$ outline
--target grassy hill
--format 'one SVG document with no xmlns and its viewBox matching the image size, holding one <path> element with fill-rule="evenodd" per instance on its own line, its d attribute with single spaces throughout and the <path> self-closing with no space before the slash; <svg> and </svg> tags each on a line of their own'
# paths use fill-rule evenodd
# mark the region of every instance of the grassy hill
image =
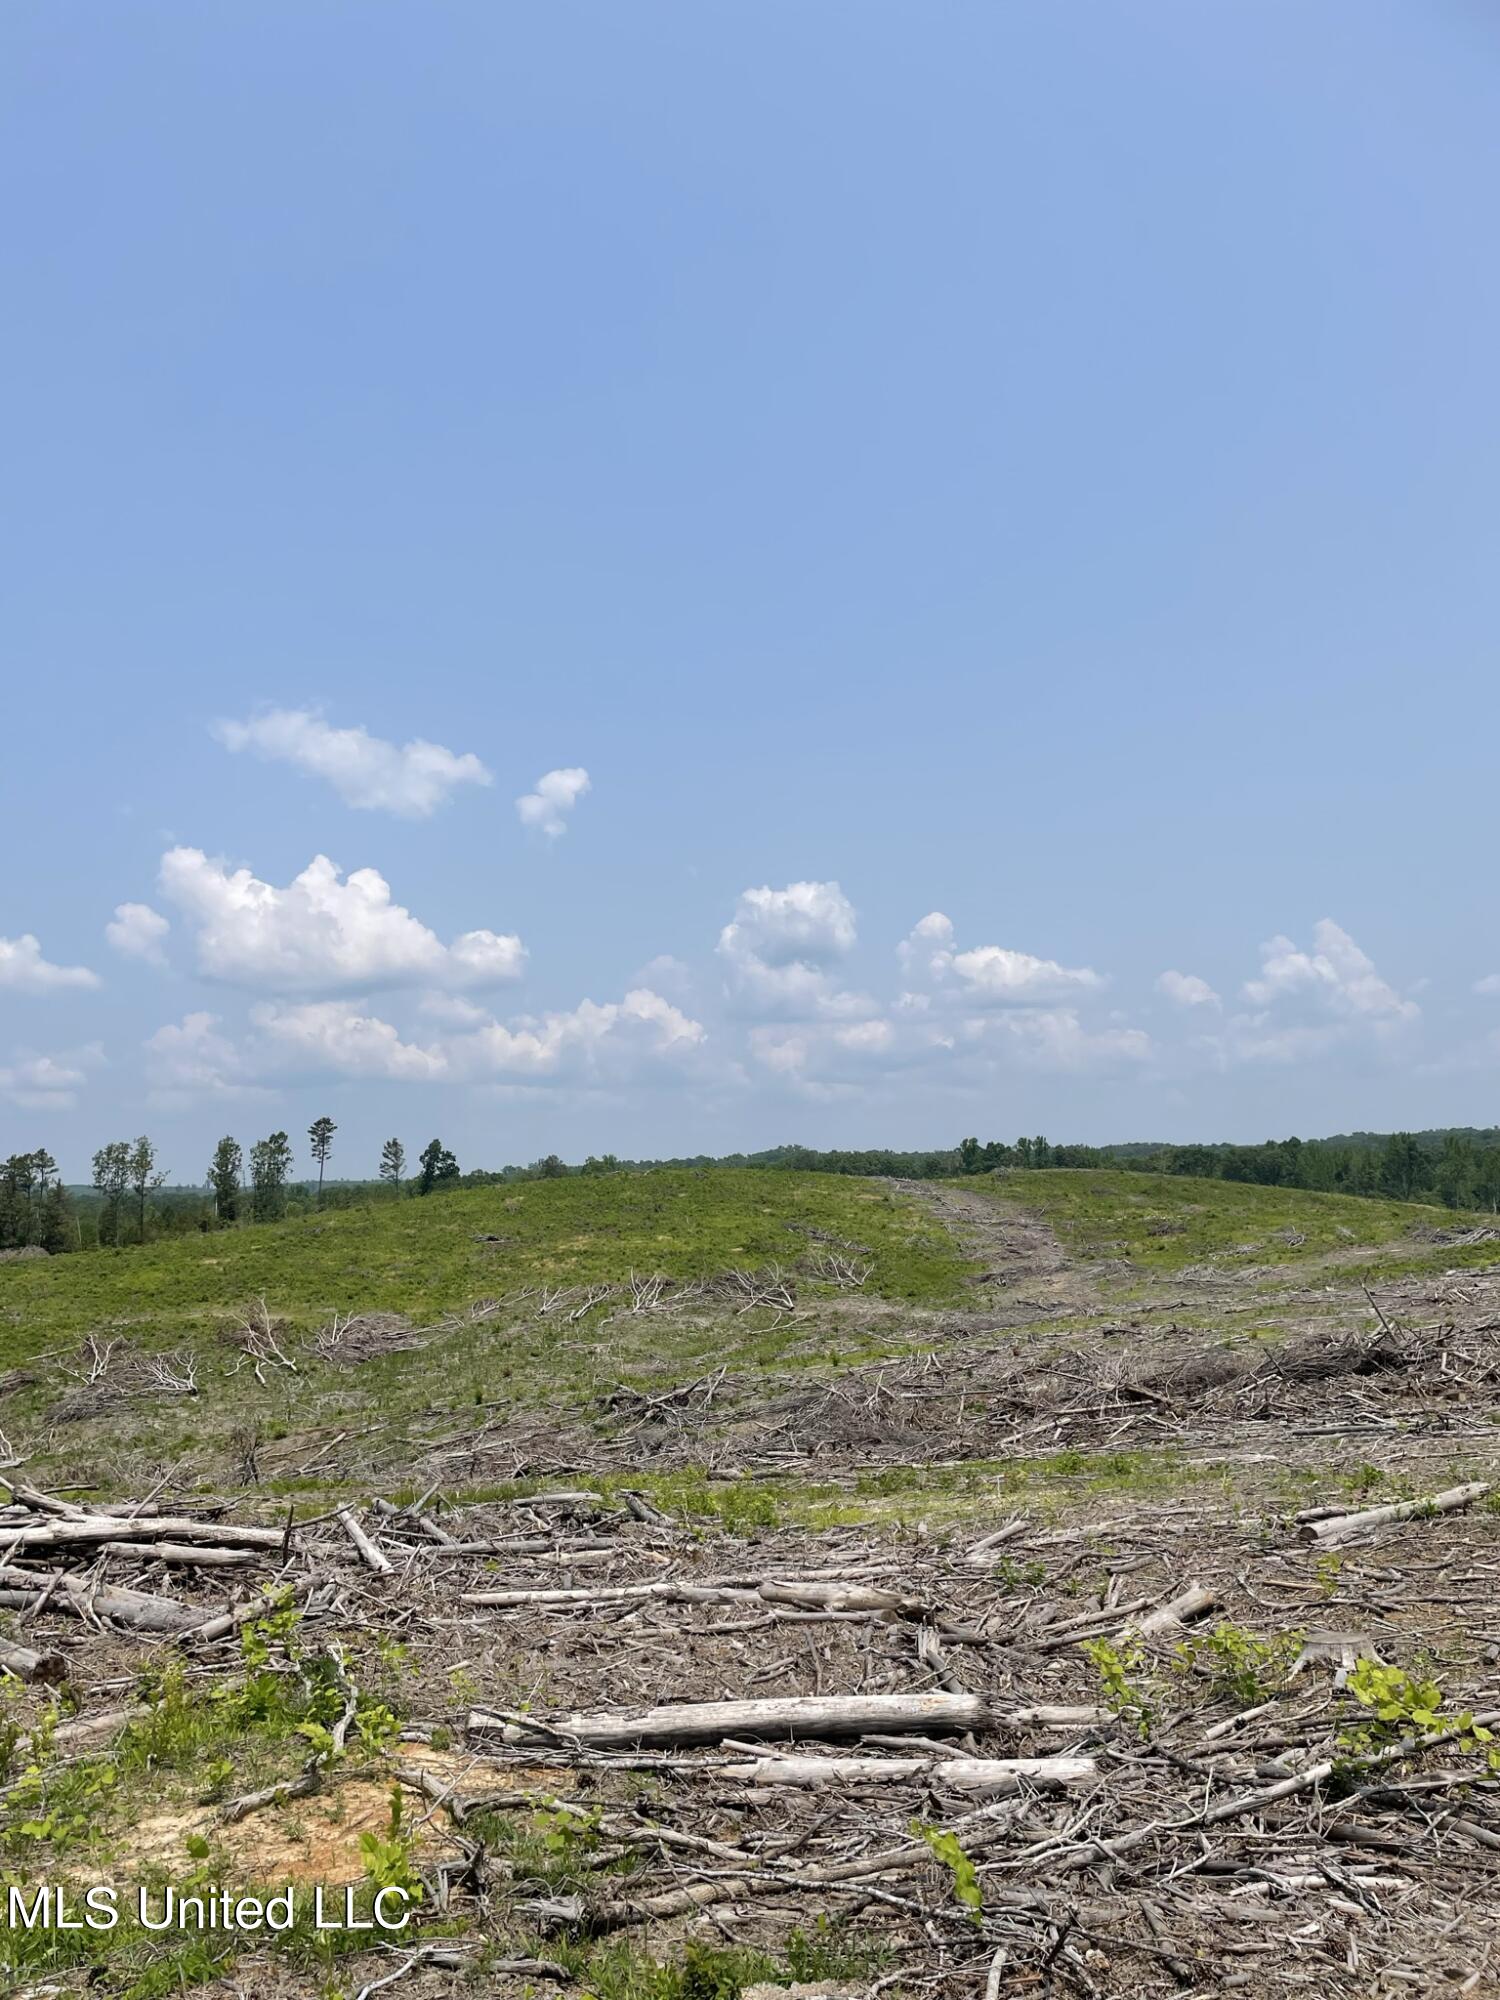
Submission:
<svg viewBox="0 0 1500 2000">
<path fill-rule="evenodd" d="M 174 1344 L 209 1329 L 257 1297 L 295 1327 L 313 1327 L 337 1312 L 399 1312 L 421 1322 L 527 1286 L 623 1282 L 632 1271 L 696 1280 L 733 1267 L 795 1264 L 828 1237 L 856 1245 L 872 1266 L 869 1289 L 884 1298 L 932 1302 L 953 1296 L 964 1274 L 956 1247 L 924 1211 L 879 1183 L 817 1175 L 717 1169 L 566 1179 L 460 1191 L 127 1248 L 0 1266 L 0 1328 L 10 1364 L 97 1329 L 125 1330 L 144 1345 Z"/>
<path fill-rule="evenodd" d="M 1460 1246 L 1436 1241 L 1495 1220 L 1438 1206 L 1243 1183 L 1109 1170 L 1063 1169 L 1024 1172 L 960 1183 L 990 1191 L 1001 1201 L 1017 1200 L 1042 1214 L 1073 1253 L 1083 1259 L 1126 1258 L 1146 1272 L 1165 1272 L 1206 1261 L 1294 1266 L 1319 1258 L 1392 1272 L 1494 1260 L 1495 1245 Z"/>
</svg>

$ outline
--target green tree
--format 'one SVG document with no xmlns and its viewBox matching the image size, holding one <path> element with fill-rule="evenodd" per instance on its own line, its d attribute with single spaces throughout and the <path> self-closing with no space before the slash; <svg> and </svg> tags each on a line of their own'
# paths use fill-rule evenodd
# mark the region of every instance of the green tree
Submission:
<svg viewBox="0 0 1500 2000">
<path fill-rule="evenodd" d="M 380 1157 L 379 1178 L 390 1187 L 393 1196 L 399 1196 L 405 1165 L 405 1151 L 401 1140 L 393 1137 L 384 1142 Z"/>
<path fill-rule="evenodd" d="M 958 1149 L 960 1172 L 965 1175 L 974 1174 L 980 1170 L 981 1156 L 981 1147 L 977 1137 L 966 1137 L 961 1140 Z"/>
<path fill-rule="evenodd" d="M 1428 1175 L 1428 1162 L 1416 1138 L 1411 1133 L 1397 1132 L 1388 1137 L 1382 1150 L 1380 1162 L 1380 1186 L 1383 1193 L 1402 1200 L 1412 1200 L 1426 1183 Z"/>
<path fill-rule="evenodd" d="M 280 1131 L 254 1143 L 250 1153 L 250 1164 L 253 1216 L 256 1221 L 279 1220 L 286 1210 L 286 1183 L 294 1160 L 287 1133 Z"/>
<path fill-rule="evenodd" d="M 222 1223 L 233 1223 L 238 1219 L 241 1190 L 243 1163 L 242 1149 L 234 1136 L 226 1135 L 217 1144 L 208 1172 L 208 1179 L 218 1220 Z"/>
<path fill-rule="evenodd" d="M 130 1182 L 131 1148 L 128 1142 L 109 1142 L 94 1154 L 92 1164 L 92 1184 L 100 1199 L 99 1241 L 118 1245 L 121 1204 Z"/>
<path fill-rule="evenodd" d="M 419 1158 L 420 1173 L 418 1183 L 418 1194 L 427 1195 L 438 1185 L 456 1180 L 459 1174 L 458 1164 L 453 1153 L 444 1147 L 439 1139 L 434 1138 L 423 1150 Z"/>
<path fill-rule="evenodd" d="M 158 1169 L 156 1148 L 147 1136 L 141 1135 L 130 1149 L 128 1163 L 128 1184 L 136 1202 L 139 1242 L 144 1243 L 146 1239 L 146 1207 L 149 1194 L 159 1189 L 166 1182 L 166 1171 Z"/>
<path fill-rule="evenodd" d="M 59 1177 L 48 1185 L 40 1205 L 40 1227 L 38 1239 L 40 1246 L 51 1255 L 57 1255 L 76 1247 L 78 1239 L 76 1221 L 66 1187 Z"/>
<path fill-rule="evenodd" d="M 337 1128 L 333 1120 L 325 1115 L 317 1118 L 309 1128 L 309 1140 L 312 1157 L 318 1167 L 316 1206 L 321 1207 L 324 1173 L 327 1161 L 330 1156 L 333 1136 Z"/>
</svg>

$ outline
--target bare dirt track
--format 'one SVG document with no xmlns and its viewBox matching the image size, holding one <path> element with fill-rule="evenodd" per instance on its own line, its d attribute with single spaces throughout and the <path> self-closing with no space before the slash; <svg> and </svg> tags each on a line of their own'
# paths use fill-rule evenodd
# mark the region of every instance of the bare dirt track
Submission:
<svg viewBox="0 0 1500 2000">
<path fill-rule="evenodd" d="M 141 1862 L 190 1869 L 193 1841 L 221 1841 L 234 1866 L 352 1881 L 389 1786 L 405 1791 L 430 1927 L 337 1967 L 338 1989 L 426 1996 L 470 1991 L 724 2000 L 755 1974 L 822 1994 L 1113 1995 L 1500 1993 L 1500 1793 L 1480 1731 L 1500 1708 L 1500 1515 L 1493 1511 L 1500 1373 L 1500 1267 L 1361 1283 L 1256 1258 L 1252 1273 L 1145 1276 L 1120 1258 L 1077 1259 L 1043 1220 L 988 1190 L 915 1186 L 978 1262 L 964 1305 L 923 1311 L 847 1295 L 836 1312 L 888 1351 L 837 1370 L 735 1366 L 601 1396 L 591 1421 L 490 1420 L 392 1442 L 333 1441 L 324 1456 L 384 1501 L 355 1511 L 375 1564 L 336 1517 L 310 1521 L 227 1575 L 151 1551 L 186 1530 L 103 1523 L 95 1537 L 19 1486 L 0 1522 L 11 1570 L 139 1590 L 205 1617 L 265 1586 L 295 1590 L 302 1617 L 278 1672 L 335 1649 L 348 1685 L 400 1708 L 401 1730 L 307 1771 L 308 1789 L 228 1819 L 229 1800 L 164 1799 L 109 1857 L 116 1879 Z M 240 1671 L 232 1639 L 149 1639 L 7 1575 L 31 1647 L 61 1650 L 87 1719 L 126 1703 L 143 1652 L 182 1651 L 204 1685 Z M 330 1974 L 260 1951 L 197 1990 L 260 1995 L 327 1992 Z M 282 1518 L 252 1489 L 227 1498 L 218 1525 Z M 687 1953 L 716 1987 L 643 1983 Z M 725 1301 L 697 1295 L 661 1310 L 713 1318 Z"/>
</svg>

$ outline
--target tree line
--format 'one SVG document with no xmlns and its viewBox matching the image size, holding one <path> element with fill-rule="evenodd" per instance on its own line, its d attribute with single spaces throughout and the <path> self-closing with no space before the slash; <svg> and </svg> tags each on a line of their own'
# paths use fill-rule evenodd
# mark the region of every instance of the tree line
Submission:
<svg viewBox="0 0 1500 2000">
<path fill-rule="evenodd" d="M 526 1164 L 462 1172 L 453 1151 L 436 1137 L 421 1150 L 410 1176 L 403 1141 L 393 1136 L 382 1144 L 376 1178 L 331 1183 L 326 1176 L 338 1127 L 325 1115 L 310 1124 L 306 1141 L 317 1178 L 296 1182 L 294 1149 L 285 1130 L 243 1145 L 231 1134 L 218 1141 L 202 1187 L 172 1187 L 149 1136 L 107 1143 L 93 1155 L 91 1187 L 76 1202 L 46 1149 L 14 1153 L 0 1163 L 0 1254 L 51 1253 L 144 1243 L 153 1237 L 282 1220 L 286 1215 L 471 1187 L 672 1167 L 730 1166 L 919 1179 L 1041 1168 L 1107 1168 L 1284 1186 L 1500 1212 L 1500 1128 L 1443 1128 L 1427 1132 L 1355 1133 L 1308 1141 L 1295 1137 L 1253 1145 L 1132 1143 L 1104 1148 L 1053 1142 L 1043 1135 L 1007 1141 L 965 1138 L 954 1147 L 927 1149 L 813 1149 L 792 1143 L 753 1153 L 628 1160 L 608 1152 L 572 1166 L 553 1153 Z"/>
</svg>

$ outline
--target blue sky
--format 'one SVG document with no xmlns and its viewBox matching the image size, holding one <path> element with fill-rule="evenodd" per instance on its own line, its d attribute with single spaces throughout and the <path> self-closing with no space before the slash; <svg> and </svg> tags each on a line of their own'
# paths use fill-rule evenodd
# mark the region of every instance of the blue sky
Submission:
<svg viewBox="0 0 1500 2000">
<path fill-rule="evenodd" d="M 0 183 L 6 187 L 0 763 L 10 850 L 0 907 L 0 1149 L 46 1143 L 76 1175 L 103 1138 L 151 1130 L 177 1176 L 196 1179 L 215 1137 L 337 1118 L 336 1167 L 367 1172 L 383 1136 L 445 1137 L 466 1164 L 776 1143 L 945 1143 L 961 1135 L 1233 1137 L 1496 1118 L 1500 989 L 1494 874 L 1500 273 L 1492 254 L 1500 27 L 1479 4 L 1150 4 L 477 4 L 11 5 L 0 22 Z"/>
</svg>

